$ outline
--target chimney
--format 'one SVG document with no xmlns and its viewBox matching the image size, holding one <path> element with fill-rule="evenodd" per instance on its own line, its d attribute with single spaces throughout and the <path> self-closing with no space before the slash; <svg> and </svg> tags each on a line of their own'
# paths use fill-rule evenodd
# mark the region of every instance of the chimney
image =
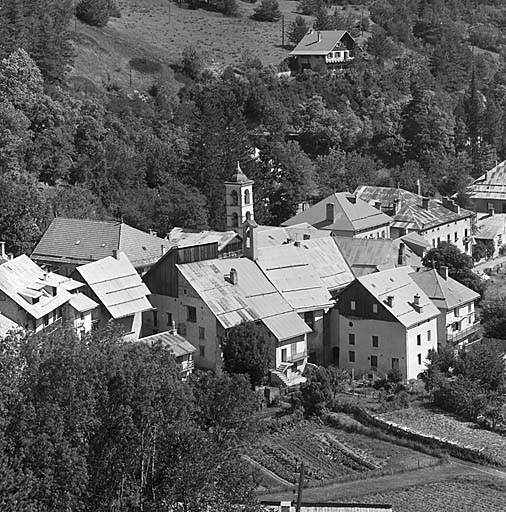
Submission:
<svg viewBox="0 0 506 512">
<path fill-rule="evenodd" d="M 447 197 L 442 197 L 442 205 L 455 213 L 460 214 L 460 206 L 455 203 L 454 201 Z"/>
<path fill-rule="evenodd" d="M 177 334 L 177 330 L 176 323 L 173 319 L 171 329 L 168 331 L 172 334 Z"/>
<path fill-rule="evenodd" d="M 375 201 L 374 206 L 374 207 L 380 211 L 381 211 L 381 207 L 382 203 L 379 201 Z"/>
<path fill-rule="evenodd" d="M 229 276 L 231 284 L 236 285 L 238 284 L 238 273 L 236 269 L 232 268 L 231 267 Z"/>
<path fill-rule="evenodd" d="M 417 188 L 417 193 L 420 197 L 422 195 L 422 191 L 421 186 L 420 179 L 417 179 L 417 184 L 416 182 Z"/>
<path fill-rule="evenodd" d="M 157 232 L 150 229 L 149 232 L 149 234 L 156 237 L 157 236 Z"/>
<path fill-rule="evenodd" d="M 327 203 L 326 206 L 326 221 L 330 223 L 334 223 L 334 204 L 332 203 Z"/>
<path fill-rule="evenodd" d="M 494 216 L 495 212 L 495 208 L 494 205 L 490 205 L 492 206 L 488 208 L 488 211 L 490 216 Z"/>
<path fill-rule="evenodd" d="M 294 243 L 295 248 L 296 247 L 300 247 L 300 241 L 296 240 Z"/>
<path fill-rule="evenodd" d="M 112 251 L 112 255 L 114 259 L 119 260 L 119 254 L 118 249 L 113 249 Z"/>
<path fill-rule="evenodd" d="M 385 303 L 390 307 L 394 306 L 393 305 L 393 303 L 394 297 L 390 295 L 386 297 Z"/>
<path fill-rule="evenodd" d="M 420 306 L 420 296 L 418 293 L 414 295 L 413 302 L 415 306 Z"/>
<path fill-rule="evenodd" d="M 348 197 L 348 201 L 353 204 L 356 204 L 356 196 L 352 195 L 351 195 L 349 196 Z"/>
<path fill-rule="evenodd" d="M 441 266 L 439 270 L 440 275 L 446 280 L 448 279 L 448 267 L 446 266 Z"/>
<path fill-rule="evenodd" d="M 0 258 L 6 260 L 8 259 L 5 250 L 5 241 L 0 241 Z"/>
<path fill-rule="evenodd" d="M 429 198 L 427 197 L 422 197 L 422 208 L 427 210 L 429 206 Z"/>
<path fill-rule="evenodd" d="M 405 246 L 404 242 L 400 242 L 399 244 L 398 253 L 398 265 L 405 265 Z"/>
<path fill-rule="evenodd" d="M 161 245 L 161 256 L 164 256 L 165 252 L 165 247 L 162 243 Z"/>
</svg>

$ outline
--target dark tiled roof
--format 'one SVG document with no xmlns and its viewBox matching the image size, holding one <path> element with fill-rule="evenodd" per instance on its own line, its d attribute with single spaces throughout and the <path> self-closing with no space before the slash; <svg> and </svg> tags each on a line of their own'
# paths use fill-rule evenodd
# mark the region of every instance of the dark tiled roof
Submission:
<svg viewBox="0 0 506 512">
<path fill-rule="evenodd" d="M 355 194 L 361 199 L 371 205 L 375 203 L 381 203 L 381 208 L 387 211 L 394 208 L 394 203 L 397 202 L 397 209 L 396 213 L 391 213 L 393 220 L 391 227 L 417 231 L 424 230 L 437 226 L 459 220 L 474 215 L 471 211 L 455 206 L 451 207 L 458 211 L 454 211 L 445 205 L 440 201 L 430 198 L 426 209 L 422 204 L 422 197 L 417 194 L 396 188 L 388 187 L 361 186 L 356 189 Z"/>
<path fill-rule="evenodd" d="M 174 245 L 168 241 L 152 235 L 117 221 L 101 221 L 58 217 L 53 221 L 32 253 L 32 258 L 37 261 L 49 261 L 57 263 L 70 263 L 80 265 L 99 260 L 112 255 L 114 250 L 123 251 L 136 268 L 152 265 L 159 259 L 162 253 L 161 245 L 167 250 Z"/>
</svg>

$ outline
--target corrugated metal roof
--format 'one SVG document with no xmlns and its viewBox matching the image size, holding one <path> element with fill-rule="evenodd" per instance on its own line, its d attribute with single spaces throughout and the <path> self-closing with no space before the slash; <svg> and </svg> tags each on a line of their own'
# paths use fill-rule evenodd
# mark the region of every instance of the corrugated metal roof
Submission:
<svg viewBox="0 0 506 512">
<path fill-rule="evenodd" d="M 246 258 L 234 258 L 232 259 L 216 259 L 176 265 L 180 272 L 211 310 L 221 324 L 226 329 L 238 325 L 243 322 L 256 321 L 274 317 L 294 310 L 291 307 L 254 262 Z M 285 336 L 291 337 L 304 334 L 307 330 L 307 325 L 303 322 L 297 322 L 294 335 L 292 329 L 285 332 L 276 331 L 275 335 L 278 340 L 287 339 Z M 229 277 L 231 269 L 236 269 L 238 281 L 235 285 L 231 283 Z"/>
<path fill-rule="evenodd" d="M 272 283 L 294 309 L 299 310 L 312 310 L 332 306 L 332 299 L 324 283 L 320 278 L 318 274 L 308 261 L 308 254 L 292 245 L 281 245 L 283 246 L 262 248 L 258 250 L 257 264 Z"/>
<path fill-rule="evenodd" d="M 306 222 L 319 229 L 334 231 L 345 231 L 353 233 L 389 225 L 392 219 L 388 216 L 362 200 L 347 192 L 333 194 L 281 224 L 284 226 L 291 226 Z M 327 220 L 327 204 L 334 204 L 334 221 Z"/>
<path fill-rule="evenodd" d="M 59 217 L 55 218 L 32 253 L 32 259 L 57 263 L 72 263 L 78 265 L 101 259 L 112 255 L 114 250 L 123 251 L 136 268 L 154 264 L 162 255 L 162 244 L 166 251 L 174 245 L 168 241 L 152 235 L 117 221 L 100 221 Z"/>
<path fill-rule="evenodd" d="M 292 311 L 263 319 L 263 322 L 266 326 L 279 341 L 284 341 L 301 335 L 301 332 L 308 333 L 312 331 L 299 316 L 298 314 Z"/>
<path fill-rule="evenodd" d="M 168 331 L 160 333 L 138 339 L 136 342 L 145 343 L 151 346 L 154 345 L 159 344 L 173 353 L 176 358 L 179 357 L 186 356 L 193 353 L 197 350 L 189 341 L 177 333 L 172 333 Z"/>
<path fill-rule="evenodd" d="M 130 316 L 135 313 L 150 310 L 152 306 L 147 298 L 150 292 L 124 253 L 119 253 L 119 260 L 112 257 L 105 258 L 76 268 L 79 273 L 114 319 Z"/>
<path fill-rule="evenodd" d="M 342 253 L 352 270 L 354 275 L 358 277 L 380 270 L 408 265 L 415 267 L 421 266 L 421 260 L 405 243 L 404 250 L 404 260 L 402 264 L 399 264 L 399 247 L 402 240 L 358 238 L 345 237 L 334 237 L 333 240 Z"/>
<path fill-rule="evenodd" d="M 506 200 L 506 161 L 503 161 L 493 168 L 475 180 L 472 185 L 468 187 L 467 192 L 468 197 L 472 199 L 499 199 Z"/>
<path fill-rule="evenodd" d="M 302 39 L 291 53 L 291 55 L 326 55 L 336 46 L 347 32 L 343 30 L 324 30 L 322 31 L 309 31 Z"/>
<path fill-rule="evenodd" d="M 71 296 L 67 288 L 72 289 L 80 288 L 82 284 L 63 276 L 57 274 L 44 272 L 41 268 L 26 255 L 22 255 L 0 265 L 0 290 L 9 297 L 27 312 L 35 318 L 40 318 L 68 302 Z M 40 298 L 36 304 L 32 304 L 21 295 L 22 293 L 25 297 L 34 296 Z M 55 286 L 57 291 L 56 297 L 43 288 L 46 286 Z"/>
<path fill-rule="evenodd" d="M 371 205 L 377 202 L 381 203 L 381 208 L 388 210 L 394 208 L 394 201 L 398 204 L 396 214 L 392 214 L 393 220 L 390 227 L 394 228 L 419 231 L 428 229 L 432 227 L 466 218 L 475 215 L 471 211 L 461 208 L 459 212 L 455 212 L 444 206 L 440 201 L 433 199 L 429 199 L 427 208 L 423 208 L 422 203 L 422 197 L 417 194 L 402 189 L 390 187 L 362 186 L 356 188 L 355 194 L 361 199 Z"/>
<path fill-rule="evenodd" d="M 417 284 L 440 309 L 452 309 L 461 305 L 466 304 L 479 298 L 479 294 L 470 289 L 452 278 L 444 279 L 437 270 L 421 268 L 416 272 L 410 274 L 412 278 Z"/>
<path fill-rule="evenodd" d="M 399 268 L 382 271 L 359 277 L 358 280 L 396 319 L 406 327 L 410 327 L 416 324 L 438 316 L 440 313 L 438 309 L 418 284 L 414 281 L 410 275 L 414 270 L 410 267 L 399 267 Z M 413 306 L 415 294 L 420 296 L 419 303 L 422 309 L 418 310 Z M 388 296 L 393 296 L 392 306 L 387 305 L 386 300 Z"/>
<path fill-rule="evenodd" d="M 333 291 L 341 288 L 349 284 L 354 278 L 352 271 L 332 237 L 318 238 L 301 241 L 299 247 L 305 254 L 307 259 L 329 291 Z"/>
<path fill-rule="evenodd" d="M 277 246 L 285 244 L 291 241 L 300 241 L 318 238 L 327 238 L 331 236 L 330 231 L 326 231 L 315 228 L 310 224 L 305 222 L 291 226 L 281 227 L 259 225 L 257 228 L 257 246 L 262 247 Z"/>
<path fill-rule="evenodd" d="M 169 240 L 181 247 L 186 246 L 190 246 L 202 244 L 206 244 L 216 242 L 218 243 L 218 250 L 221 251 L 231 242 L 239 238 L 236 232 L 230 231 L 221 232 L 209 230 L 203 230 L 197 231 L 178 227 L 174 227 L 169 234 Z"/>
<path fill-rule="evenodd" d="M 69 302 L 70 306 L 74 308 L 77 312 L 85 312 L 94 309 L 100 305 L 82 293 L 78 293 L 71 296 Z"/>
</svg>

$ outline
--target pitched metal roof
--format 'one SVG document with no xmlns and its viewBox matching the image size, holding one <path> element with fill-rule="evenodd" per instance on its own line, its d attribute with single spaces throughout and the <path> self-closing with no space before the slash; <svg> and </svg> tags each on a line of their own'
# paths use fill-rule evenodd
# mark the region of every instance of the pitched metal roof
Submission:
<svg viewBox="0 0 506 512">
<path fill-rule="evenodd" d="M 260 248 L 258 252 L 257 264 L 270 281 L 296 311 L 311 310 L 330 307 L 333 303 L 325 283 L 320 277 L 309 261 L 309 254 L 292 245 L 281 245 L 283 246 Z"/>
<path fill-rule="evenodd" d="M 440 309 L 452 309 L 459 306 L 479 299 L 479 294 L 450 277 L 444 279 L 436 269 L 421 268 L 416 272 L 410 274 L 412 278 L 417 284 Z"/>
<path fill-rule="evenodd" d="M 389 210 L 394 208 L 394 203 L 398 203 L 396 212 L 391 214 L 393 220 L 390 227 L 395 228 L 420 231 L 468 217 L 473 216 L 474 212 L 462 208 L 458 208 L 458 213 L 444 206 L 442 202 L 431 198 L 428 201 L 427 209 L 422 206 L 422 196 L 399 188 L 387 187 L 365 186 L 358 186 L 354 193 L 361 199 L 371 205 L 377 203 L 381 203 L 381 208 Z"/>
<path fill-rule="evenodd" d="M 119 253 L 118 258 L 109 257 L 78 267 L 77 271 L 114 319 L 122 318 L 140 312 L 153 309 L 147 297 L 151 293 L 124 253 Z"/>
<path fill-rule="evenodd" d="M 342 253 L 334 241 L 333 237 L 327 237 L 301 241 L 295 246 L 303 251 L 308 261 L 328 290 L 333 291 L 344 287 L 354 280 L 354 276 L 350 267 L 346 261 Z"/>
<path fill-rule="evenodd" d="M 22 255 L 0 265 L 0 290 L 34 318 L 40 318 L 61 306 L 70 300 L 71 296 L 68 290 L 76 289 L 83 286 L 81 283 L 57 274 L 44 272 L 41 268 L 26 255 Z M 57 288 L 54 297 L 47 288 L 50 286 Z M 38 301 L 34 304 L 30 303 L 32 298 Z"/>
<path fill-rule="evenodd" d="M 499 199 L 506 200 L 506 161 L 503 161 L 493 168 L 475 180 L 472 185 L 468 187 L 467 194 L 470 199 Z"/>
<path fill-rule="evenodd" d="M 162 256 L 162 245 L 166 251 L 175 244 L 117 221 L 101 221 L 58 217 L 54 219 L 34 250 L 32 254 L 32 259 L 62 263 L 71 263 L 79 265 L 98 260 L 112 255 L 115 249 L 125 253 L 135 268 L 152 265 Z"/>
<path fill-rule="evenodd" d="M 354 195 L 346 192 L 332 194 L 326 198 L 281 224 L 284 226 L 291 226 L 306 222 L 319 229 L 334 231 L 342 231 L 354 233 L 389 225 L 392 219 L 387 215 Z M 334 221 L 327 220 L 327 207 L 328 203 L 334 205 Z"/>
<path fill-rule="evenodd" d="M 422 289 L 412 278 L 410 274 L 414 270 L 410 267 L 402 267 L 394 269 L 386 270 L 366 275 L 358 278 L 358 280 L 367 290 L 372 295 L 402 324 L 407 328 L 435 317 L 440 314 L 439 310 Z M 414 299 L 415 295 L 419 295 L 419 304 L 420 308 L 416 308 L 414 304 Z M 392 296 L 393 298 L 391 307 L 387 303 L 387 296 Z"/>
<path fill-rule="evenodd" d="M 178 227 L 174 227 L 169 234 L 169 241 L 176 244 L 180 247 L 218 242 L 218 250 L 221 251 L 231 242 L 235 239 L 239 240 L 237 233 L 233 231 L 229 231 L 221 232 L 209 230 L 192 230 Z"/>
<path fill-rule="evenodd" d="M 480 216 L 477 220 L 476 225 L 476 231 L 473 236 L 477 239 L 492 240 L 499 234 L 504 236 L 506 233 L 506 214 L 494 213 L 494 215 L 485 214 Z"/>
<path fill-rule="evenodd" d="M 315 228 L 311 224 L 304 222 L 305 223 L 296 224 L 292 226 L 281 227 L 260 225 L 257 228 L 257 246 L 260 247 L 277 246 L 288 243 L 292 241 L 299 241 L 316 238 L 323 238 L 330 237 L 331 235 L 330 231 L 326 231 Z"/>
<path fill-rule="evenodd" d="M 402 240 L 361 238 L 341 237 L 332 237 L 335 243 L 342 253 L 346 261 L 349 265 L 355 276 L 358 277 L 378 271 L 407 265 L 417 267 L 421 265 L 421 260 L 405 243 L 404 250 L 404 259 L 403 263 L 399 264 L 399 251 Z"/>
<path fill-rule="evenodd" d="M 82 293 L 78 293 L 73 295 L 72 295 L 69 301 L 70 306 L 79 312 L 84 312 L 92 310 L 100 305 L 94 301 L 84 294 Z"/>
<path fill-rule="evenodd" d="M 302 39 L 290 54 L 293 55 L 327 55 L 340 42 L 342 38 L 347 32 L 343 30 L 324 30 L 320 31 L 310 30 Z"/>
<path fill-rule="evenodd" d="M 230 259 L 216 259 L 176 265 L 180 272 L 207 305 L 220 323 L 226 330 L 243 322 L 258 321 L 265 322 L 267 319 L 283 315 L 283 322 L 275 322 L 272 333 L 280 341 L 307 333 L 311 330 L 296 313 L 254 262 L 246 258 L 234 258 Z M 237 284 L 232 284 L 229 277 L 232 269 L 236 270 L 238 279 Z"/>
<path fill-rule="evenodd" d="M 150 336 L 139 338 L 136 342 L 146 343 L 151 346 L 154 345 L 159 344 L 173 353 L 176 358 L 189 355 L 195 352 L 198 349 L 182 336 L 177 333 L 173 333 L 169 331 L 158 333 Z"/>
</svg>

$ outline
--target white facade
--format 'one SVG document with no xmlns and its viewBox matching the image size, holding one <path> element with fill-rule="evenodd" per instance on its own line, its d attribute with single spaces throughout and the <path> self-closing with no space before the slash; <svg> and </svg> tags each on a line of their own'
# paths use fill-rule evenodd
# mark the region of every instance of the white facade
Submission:
<svg viewBox="0 0 506 512">
<path fill-rule="evenodd" d="M 470 238 L 472 234 L 472 217 L 467 217 L 462 219 L 429 229 L 420 231 L 419 234 L 428 240 L 432 247 L 437 247 L 440 242 L 450 242 L 454 245 L 461 251 L 469 255 L 472 255 L 472 244 Z"/>
<path fill-rule="evenodd" d="M 390 228 L 387 224 L 387 226 L 376 227 L 372 229 L 361 232 L 357 232 L 354 236 L 354 238 L 390 238 Z"/>
</svg>

